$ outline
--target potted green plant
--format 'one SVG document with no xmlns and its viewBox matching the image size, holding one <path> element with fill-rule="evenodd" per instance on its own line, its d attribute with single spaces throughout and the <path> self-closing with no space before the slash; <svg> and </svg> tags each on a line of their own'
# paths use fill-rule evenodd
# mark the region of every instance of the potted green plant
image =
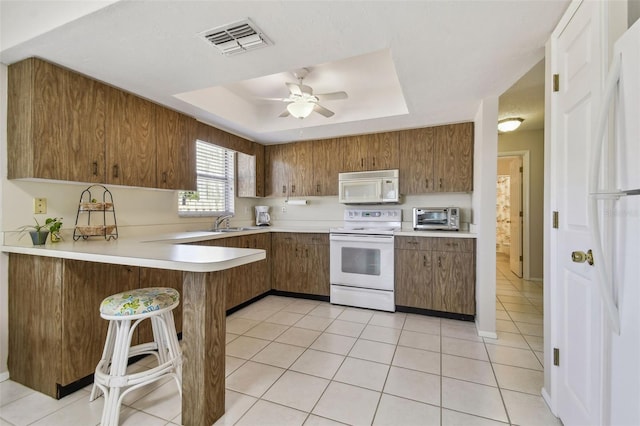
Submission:
<svg viewBox="0 0 640 426">
<path fill-rule="evenodd" d="M 34 216 L 35 225 L 26 225 L 20 228 L 21 233 L 28 231 L 34 245 L 42 245 L 46 243 L 47 236 L 51 231 L 52 235 L 52 242 L 59 241 L 60 237 L 59 232 L 62 225 L 62 218 L 47 218 L 44 224 L 40 224 Z M 56 235 L 55 240 L 53 236 L 55 233 Z"/>
</svg>

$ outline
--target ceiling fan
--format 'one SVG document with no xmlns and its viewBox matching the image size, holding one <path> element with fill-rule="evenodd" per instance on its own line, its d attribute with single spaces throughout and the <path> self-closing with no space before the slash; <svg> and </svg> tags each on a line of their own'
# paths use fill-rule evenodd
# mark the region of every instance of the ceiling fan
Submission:
<svg viewBox="0 0 640 426">
<path fill-rule="evenodd" d="M 303 79 L 308 75 L 309 71 L 306 67 L 294 72 L 294 76 L 298 79 L 298 83 L 285 83 L 290 92 L 288 98 L 270 98 L 270 100 L 276 100 L 288 103 L 287 107 L 278 117 L 287 117 L 290 115 L 296 118 L 302 119 L 307 117 L 314 111 L 328 118 L 334 115 L 334 112 L 326 108 L 319 104 L 320 101 L 333 100 L 340 100 L 347 99 L 348 95 L 344 91 L 320 94 L 314 94 L 312 88 L 302 83 Z"/>
</svg>

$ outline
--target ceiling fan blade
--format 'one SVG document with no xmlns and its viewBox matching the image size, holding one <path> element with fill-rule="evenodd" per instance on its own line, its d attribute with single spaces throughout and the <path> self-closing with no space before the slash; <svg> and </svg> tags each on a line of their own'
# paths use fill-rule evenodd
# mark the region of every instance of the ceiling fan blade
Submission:
<svg viewBox="0 0 640 426">
<path fill-rule="evenodd" d="M 281 117 L 286 117 L 290 116 L 290 114 L 288 110 L 286 109 L 278 116 Z"/>
<path fill-rule="evenodd" d="M 309 86 L 303 84 L 289 83 L 285 83 L 289 89 L 290 93 L 294 95 L 301 96 L 304 94 L 312 95 L 313 93 L 313 89 Z"/>
<path fill-rule="evenodd" d="M 256 98 L 253 98 L 257 100 L 270 101 L 288 102 L 291 100 L 288 98 L 273 98 L 260 97 Z"/>
<path fill-rule="evenodd" d="M 333 112 L 326 108 L 318 104 L 315 104 L 313 110 L 314 108 L 314 111 L 322 115 L 327 118 L 328 118 L 334 115 L 334 112 Z"/>
<path fill-rule="evenodd" d="M 287 86 L 291 94 L 295 95 L 302 96 L 302 91 L 300 85 L 293 83 L 285 83 Z"/>
<path fill-rule="evenodd" d="M 334 92 L 330 93 L 318 94 L 315 95 L 318 99 L 322 101 L 329 100 L 341 100 L 346 99 L 348 98 L 348 94 L 346 92 L 342 91 L 340 92 Z"/>
</svg>

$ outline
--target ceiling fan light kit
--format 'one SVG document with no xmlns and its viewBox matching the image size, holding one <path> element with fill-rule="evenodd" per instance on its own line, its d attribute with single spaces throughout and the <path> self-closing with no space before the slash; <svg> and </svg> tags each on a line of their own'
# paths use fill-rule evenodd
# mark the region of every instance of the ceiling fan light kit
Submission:
<svg viewBox="0 0 640 426">
<path fill-rule="evenodd" d="M 274 100 L 284 102 L 288 104 L 285 111 L 280 114 L 279 117 L 285 117 L 292 116 L 299 119 L 307 118 L 314 111 L 327 118 L 332 117 L 335 113 L 319 104 L 320 101 L 348 99 L 348 95 L 345 91 L 320 94 L 314 95 L 311 87 L 302 83 L 303 79 L 309 73 L 309 69 L 303 68 L 293 72 L 293 75 L 298 79 L 298 83 L 285 83 L 289 91 L 289 96 L 286 98 L 264 98 L 268 100 Z"/>
<path fill-rule="evenodd" d="M 308 117 L 312 113 L 314 109 L 314 103 L 301 100 L 302 101 L 296 101 L 292 102 L 287 105 L 287 109 L 291 115 L 296 118 L 301 119 Z"/>
<path fill-rule="evenodd" d="M 524 119 L 518 117 L 515 117 L 511 118 L 507 118 L 499 121 L 498 124 L 498 131 L 503 132 L 508 132 L 516 130 L 521 124 L 524 120 Z"/>
</svg>

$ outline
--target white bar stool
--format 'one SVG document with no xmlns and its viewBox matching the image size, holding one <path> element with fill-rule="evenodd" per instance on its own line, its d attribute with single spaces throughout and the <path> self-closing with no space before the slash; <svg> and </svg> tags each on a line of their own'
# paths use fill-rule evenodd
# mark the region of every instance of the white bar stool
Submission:
<svg viewBox="0 0 640 426">
<path fill-rule="evenodd" d="M 105 401 L 101 422 L 102 426 L 118 426 L 120 408 L 123 398 L 130 392 L 138 388 L 168 376 L 174 377 L 181 395 L 182 385 L 181 369 L 182 363 L 182 355 L 177 336 L 172 310 L 179 305 L 179 292 L 172 288 L 155 287 L 132 290 L 120 293 L 105 298 L 100 305 L 100 316 L 110 321 L 103 353 L 95 371 L 93 388 L 90 397 L 91 402 L 104 393 Z M 151 353 L 157 357 L 159 365 L 137 373 L 126 374 L 129 357 Z M 145 319 L 151 319 L 154 342 L 131 346 L 132 336 L 137 326 Z"/>
</svg>

